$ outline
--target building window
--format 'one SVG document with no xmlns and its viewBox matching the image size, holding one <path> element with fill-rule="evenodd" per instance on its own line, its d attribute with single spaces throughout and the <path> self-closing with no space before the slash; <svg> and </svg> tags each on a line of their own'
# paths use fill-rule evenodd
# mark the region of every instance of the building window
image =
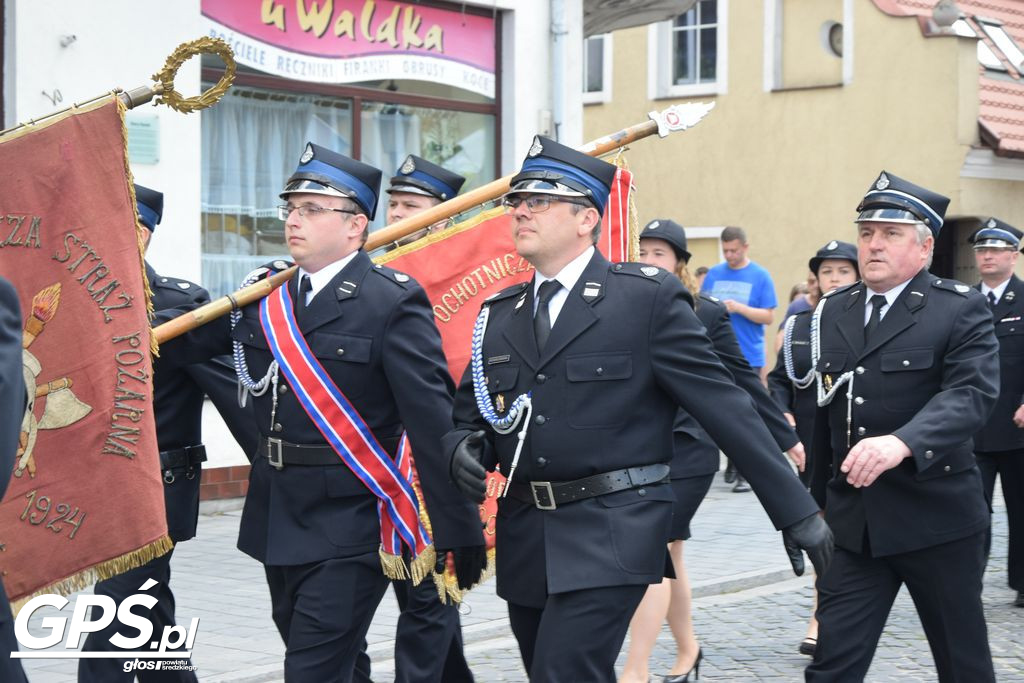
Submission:
<svg viewBox="0 0 1024 683">
<path fill-rule="evenodd" d="M 612 34 L 602 34 L 585 38 L 583 46 L 583 104 L 610 102 L 611 98 L 611 85 L 612 71 L 611 67 L 612 49 Z"/>
<path fill-rule="evenodd" d="M 1006 32 L 1002 24 L 998 20 L 975 16 L 974 19 L 989 38 L 1002 53 L 1019 74 L 1024 75 L 1024 53 L 1021 49 Z M 987 68 L 991 68 L 988 63 L 982 62 Z M 979 59 L 981 54 L 979 47 Z M 999 62 L 998 57 L 994 61 Z"/>
<path fill-rule="evenodd" d="M 649 33 L 649 57 L 650 93 L 653 98 L 668 97 L 683 97 L 695 95 L 724 93 L 726 88 L 727 22 L 727 0 L 699 0 L 690 10 L 671 21 L 651 25 Z"/>
</svg>

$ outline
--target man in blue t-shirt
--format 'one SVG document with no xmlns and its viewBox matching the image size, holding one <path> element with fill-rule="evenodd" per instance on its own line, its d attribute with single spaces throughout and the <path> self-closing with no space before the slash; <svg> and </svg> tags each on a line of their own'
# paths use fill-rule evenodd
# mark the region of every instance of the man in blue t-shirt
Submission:
<svg viewBox="0 0 1024 683">
<path fill-rule="evenodd" d="M 738 227 L 725 227 L 721 236 L 723 254 L 726 262 L 711 267 L 702 284 L 702 291 L 721 300 L 730 313 L 731 322 L 741 350 L 751 367 L 765 380 L 765 326 L 772 322 L 774 309 L 777 305 L 774 284 L 767 270 L 750 260 L 747 255 L 749 246 L 744 230 Z M 738 476 L 734 491 L 745 491 L 750 490 Z M 730 464 L 726 471 L 726 480 L 730 481 L 734 475 Z"/>
</svg>

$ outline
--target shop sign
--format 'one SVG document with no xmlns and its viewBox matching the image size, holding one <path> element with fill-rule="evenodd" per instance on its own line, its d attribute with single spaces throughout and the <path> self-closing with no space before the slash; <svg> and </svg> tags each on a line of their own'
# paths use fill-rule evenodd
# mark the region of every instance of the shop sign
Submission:
<svg viewBox="0 0 1024 683">
<path fill-rule="evenodd" d="M 495 89 L 495 20 L 490 17 L 390 0 L 267 0 L 240 2 L 236 0 L 201 0 L 202 13 L 207 33 L 229 42 L 239 63 L 284 78 L 323 83 L 348 83 L 393 79 L 421 80 L 454 86 L 493 98 Z"/>
</svg>

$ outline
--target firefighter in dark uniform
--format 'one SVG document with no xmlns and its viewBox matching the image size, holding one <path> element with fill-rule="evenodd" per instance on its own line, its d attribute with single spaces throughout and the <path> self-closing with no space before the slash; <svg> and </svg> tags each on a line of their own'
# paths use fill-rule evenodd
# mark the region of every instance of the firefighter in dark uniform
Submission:
<svg viewBox="0 0 1024 683">
<path fill-rule="evenodd" d="M 593 248 L 616 168 L 538 135 L 504 202 L 512 217 L 516 251 L 538 270 L 534 280 L 501 291 L 484 304 L 474 335 L 473 359 L 456 394 L 456 429 L 445 437 L 445 450 L 452 454 L 452 477 L 468 496 L 483 501 L 485 469 L 498 465 L 508 479 L 507 494 L 500 498 L 497 522 L 497 592 L 508 602 L 510 622 L 532 681 L 615 681 L 614 664 L 630 619 L 648 586 L 664 577 L 674 498 L 669 482 L 673 423 L 679 406 L 684 407 L 743 468 L 797 561 L 804 562 L 795 546 L 808 548 L 815 563 L 826 564 L 832 542 L 818 509 L 785 462 L 751 402 L 715 356 L 682 283 L 660 268 L 638 264 L 611 264 Z"/>
<path fill-rule="evenodd" d="M 400 610 L 396 631 L 394 656 L 396 683 L 470 683 L 474 680 L 464 656 L 462 631 L 457 604 L 441 602 L 433 582 L 425 581 L 415 585 L 409 578 L 391 581 Z M 389 225 L 418 214 L 457 195 L 465 181 L 464 177 L 415 155 L 408 155 L 390 181 L 386 219 Z M 446 221 L 441 221 L 400 240 L 396 246 L 413 242 L 442 228 Z M 369 671 L 369 662 L 364 652 L 357 663 L 357 671 Z"/>
<path fill-rule="evenodd" d="M 826 404 L 816 419 L 813 458 L 830 449 L 834 475 L 827 485 L 826 519 L 835 532 L 836 552 L 829 570 L 817 579 L 819 637 L 814 659 L 806 671 L 807 681 L 863 681 L 895 597 L 903 584 L 909 589 L 930 645 L 940 681 L 993 681 L 994 675 L 981 599 L 984 546 L 989 517 L 971 438 L 984 425 L 998 394 L 998 347 L 985 298 L 976 290 L 956 281 L 931 275 L 926 269 L 949 199 L 883 171 L 858 205 L 858 248 L 861 283 L 829 292 L 816 310 L 814 325 L 820 336 L 812 341 L 820 402 Z"/>
<path fill-rule="evenodd" d="M 5 397 L 0 415 L 0 501 L 4 496 L 13 470 L 21 426 L 27 401 L 23 372 L 22 333 L 22 322 L 17 292 L 9 281 L 0 276 L 0 396 Z M 0 577 L 0 680 L 12 683 L 23 683 L 26 679 L 20 660 L 11 658 L 10 653 L 19 649 L 14 629 L 14 620 L 3 583 Z"/>
<path fill-rule="evenodd" d="M 996 406 L 984 428 L 974 436 L 975 451 L 982 476 L 986 499 L 991 507 L 996 475 L 1000 478 L 1007 512 L 1009 537 L 1008 566 L 1008 585 L 1017 592 L 1014 606 L 1024 607 L 1024 283 L 1014 273 L 1023 234 L 1020 230 L 995 218 L 989 218 L 971 238 L 981 279 L 977 287 L 989 303 L 999 347 L 1000 365 L 1000 392 Z M 991 538 L 990 533 L 985 547 L 987 556 Z"/>
<path fill-rule="evenodd" d="M 810 341 L 812 310 L 792 315 L 784 325 L 783 344 L 779 350 L 774 368 L 768 375 L 768 386 L 772 395 L 783 411 L 793 417 L 798 435 L 805 448 L 810 448 L 813 442 L 814 417 L 818 409 L 811 358 Z M 821 287 L 821 292 L 854 283 L 859 279 L 856 245 L 832 239 L 809 260 L 809 268 L 817 278 L 824 263 L 828 272 L 822 274 L 826 281 Z M 829 477 L 830 461 L 815 462 L 812 452 L 808 452 L 806 465 L 801 478 L 809 487 L 820 506 L 824 506 L 824 484 Z M 817 463 L 818 481 L 814 478 Z"/>
<path fill-rule="evenodd" d="M 204 395 L 210 395 L 241 447 L 249 453 L 255 448 L 251 417 L 237 406 L 235 378 L 229 366 L 212 361 L 178 368 L 171 358 L 155 357 L 153 367 L 153 406 L 164 487 L 164 496 L 169 538 L 176 544 L 194 538 L 198 520 L 201 465 L 207 458 L 201 439 L 201 421 Z M 158 602 L 148 614 L 156 636 L 166 627 L 175 625 L 175 599 L 170 587 L 172 551 L 141 566 L 97 583 L 94 592 L 113 598 L 115 604 L 140 591 L 140 587 L 150 579 L 156 583 L 145 592 L 157 598 Z M 147 262 L 146 273 L 152 293 L 155 326 L 210 301 L 207 291 L 190 281 L 160 276 Z M 187 670 L 125 672 L 122 665 L 127 660 L 82 658 L 79 662 L 78 681 L 133 681 L 136 675 L 143 681 L 196 681 L 196 674 Z M 135 184 L 139 222 L 145 228 L 144 237 L 147 245 L 162 217 L 163 193 Z M 116 618 L 107 628 L 89 634 L 82 649 L 89 651 L 115 651 L 108 639 L 125 626 Z"/>
<path fill-rule="evenodd" d="M 299 378 L 301 367 L 281 368 L 271 349 L 271 341 L 295 329 L 308 348 L 307 362 L 323 371 L 323 384 L 340 390 L 350 418 L 361 422 L 358 432 L 374 457 L 394 458 L 404 430 L 412 448 L 438 552 L 452 551 L 460 586 L 475 584 L 487 564 L 479 513 L 451 484 L 439 440 L 451 426 L 452 385 L 427 295 L 408 275 L 372 263 L 362 247 L 376 209 L 381 171 L 314 144 L 308 144 L 281 195 L 286 204 L 280 208 L 289 250 L 299 267 L 297 275 L 263 302 L 244 307 L 233 324 L 225 316 L 164 346 L 189 358 L 223 352 L 236 342 L 236 369 L 252 396 L 260 440 L 239 529 L 239 549 L 265 564 L 275 623 L 286 645 L 285 676 L 287 681 L 349 681 L 374 612 L 389 582 L 382 568 L 382 516 L 378 493 L 387 483 L 375 478 L 360 443 L 348 439 L 350 460 L 332 445 L 334 422 L 310 417 L 329 408 Z M 294 302 L 294 322 L 264 326 L 260 314 L 273 300 Z"/>
</svg>

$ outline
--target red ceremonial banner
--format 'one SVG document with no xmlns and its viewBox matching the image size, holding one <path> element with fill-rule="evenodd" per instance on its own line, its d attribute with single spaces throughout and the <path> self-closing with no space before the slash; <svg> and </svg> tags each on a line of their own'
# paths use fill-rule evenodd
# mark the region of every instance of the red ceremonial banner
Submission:
<svg viewBox="0 0 1024 683">
<path fill-rule="evenodd" d="M 147 295 L 133 189 L 127 164 L 123 104 L 114 96 L 101 102 L 0 137 L 0 274 L 12 281 L 18 291 L 24 319 L 24 372 L 28 398 L 13 476 L 0 510 L 0 569 L 11 602 L 22 602 L 35 594 L 57 592 L 65 594 L 148 561 L 169 550 L 152 404 L 152 372 Z M 21 404 L 20 397 L 4 397 L 4 409 Z"/>
<path fill-rule="evenodd" d="M 412 276 L 423 286 L 431 302 L 452 376 L 458 383 L 470 359 L 472 330 L 482 303 L 489 296 L 505 288 L 533 277 L 533 267 L 516 253 L 513 236 L 513 219 L 500 207 L 487 210 L 467 220 L 375 259 Z M 632 174 L 621 166 L 617 171 L 604 216 L 598 248 L 612 262 L 635 260 L 639 230 L 632 204 Z M 489 474 L 487 485 L 487 497 L 479 510 L 488 546 L 489 569 L 493 569 L 495 523 L 498 499 L 503 491 L 505 478 L 500 472 Z M 459 599 L 453 576 L 448 577 L 448 593 Z"/>
</svg>

